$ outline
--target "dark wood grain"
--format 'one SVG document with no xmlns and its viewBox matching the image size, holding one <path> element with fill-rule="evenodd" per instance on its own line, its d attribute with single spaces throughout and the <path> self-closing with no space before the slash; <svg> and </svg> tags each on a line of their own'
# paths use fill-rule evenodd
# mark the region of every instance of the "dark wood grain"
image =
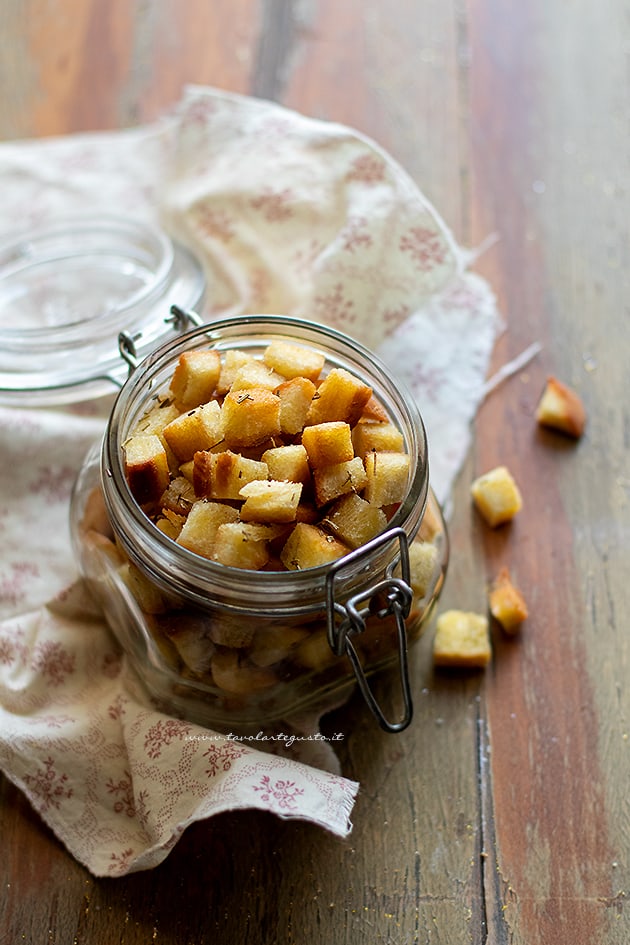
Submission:
<svg viewBox="0 0 630 945">
<path fill-rule="evenodd" d="M 630 349 L 628 246 L 630 128 L 627 119 L 630 19 L 621 0 L 602 5 L 576 1 L 430 0 L 311 0 L 302 4 L 284 0 L 129 0 L 2 0 L 0 139 L 57 134 L 150 121 L 174 105 L 188 81 L 274 98 L 311 115 L 348 123 L 376 139 L 407 168 L 462 243 L 476 245 L 495 232 L 499 239 L 477 264 L 497 293 L 507 328 L 497 342 L 493 365 L 497 368 L 536 340 L 543 346 L 538 358 L 488 397 L 475 424 L 475 444 L 455 488 L 451 566 L 441 606 L 483 611 L 488 580 L 506 563 L 528 598 L 531 614 L 519 638 L 508 639 L 494 626 L 494 663 L 485 673 L 445 675 L 432 671 L 430 630 L 412 654 L 416 712 L 413 727 L 395 738 L 376 730 L 357 697 L 325 724 L 347 734 L 339 749 L 344 773 L 361 782 L 350 838 L 341 841 L 312 826 L 249 811 L 224 814 L 188 829 L 162 866 L 121 880 L 97 880 L 73 860 L 12 785 L 0 780 L 0 903 L 5 941 L 87 945 L 324 943 L 547 945 L 626 945 L 630 938 L 627 897 L 630 886 L 630 709 L 628 620 L 630 613 L 630 419 L 627 396 Z M 526 506 L 511 526 L 489 533 L 470 506 L 469 485 L 472 477 L 507 461 L 523 491 Z M 578 444 L 537 429 L 533 416 L 541 386 L 550 372 L 576 387 L 589 409 L 587 433 Z M 392 680 L 386 677 L 376 684 L 384 696 Z"/>
<path fill-rule="evenodd" d="M 473 3 L 471 43 L 477 53 L 471 72 L 471 109 L 480 118 L 473 137 L 475 233 L 496 231 L 501 238 L 482 267 L 500 292 L 504 311 L 509 312 L 509 330 L 497 346 L 496 359 L 507 359 L 536 339 L 544 348 L 524 376 L 513 380 L 488 400 L 479 416 L 475 467 L 479 473 L 509 456 L 511 468 L 524 489 L 526 510 L 506 534 L 481 534 L 488 578 L 507 562 L 521 585 L 530 588 L 534 610 L 519 646 L 498 636 L 494 671 L 489 676 L 484 699 L 492 773 L 491 796 L 496 848 L 485 869 L 498 894 L 489 924 L 495 940 L 526 942 L 562 940 L 579 943 L 625 941 L 628 931 L 622 907 L 627 890 L 628 812 L 623 813 L 629 774 L 624 720 L 628 717 L 627 648 L 617 616 L 628 611 L 628 595 L 622 580 L 628 561 L 628 509 L 619 480 L 619 463 L 629 447 L 623 436 L 625 409 L 610 343 L 614 337 L 624 360 L 630 351 L 630 327 L 624 301 L 628 278 L 613 271 L 608 254 L 619 252 L 617 217 L 626 201 L 606 200 L 605 189 L 620 181 L 620 139 L 614 129 L 615 102 L 626 84 L 620 36 L 624 28 L 619 8 L 610 19 L 584 4 L 574 4 L 570 18 L 561 18 L 561 5 L 537 3 L 510 8 L 495 2 Z M 591 414 L 587 435 L 578 445 L 537 429 L 531 418 L 547 374 L 556 374 L 580 391 Z M 593 50 L 607 48 L 606 64 L 593 71 Z M 609 448 L 603 446 L 604 429 L 612 433 Z M 603 246 L 595 234 L 608 232 Z"/>
</svg>

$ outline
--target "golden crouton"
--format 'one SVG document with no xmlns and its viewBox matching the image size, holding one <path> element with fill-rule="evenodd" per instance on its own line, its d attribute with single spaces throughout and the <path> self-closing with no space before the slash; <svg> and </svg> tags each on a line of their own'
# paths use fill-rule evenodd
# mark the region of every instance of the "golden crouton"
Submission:
<svg viewBox="0 0 630 945">
<path fill-rule="evenodd" d="M 156 405 L 142 417 L 135 429 L 135 434 L 141 434 L 148 435 L 153 434 L 160 435 L 168 424 L 180 415 L 180 411 L 177 406 L 168 399 L 160 399 Z"/>
<path fill-rule="evenodd" d="M 237 373 L 245 364 L 250 363 L 255 360 L 253 355 L 247 352 L 237 349 L 230 349 L 223 353 L 221 370 L 216 387 L 216 391 L 218 395 L 225 395 L 230 389 Z"/>
<path fill-rule="evenodd" d="M 302 443 L 267 449 L 262 455 L 261 460 L 268 465 L 269 478 L 281 481 L 285 480 L 306 483 L 310 480 L 310 470 L 307 453 Z"/>
<path fill-rule="evenodd" d="M 358 456 L 348 461 L 315 468 L 313 472 L 313 480 L 315 492 L 316 503 L 320 507 L 347 493 L 354 492 L 359 492 L 366 486 L 367 478 L 362 460 Z"/>
<path fill-rule="evenodd" d="M 444 530 L 444 524 L 439 514 L 437 504 L 430 498 L 427 503 L 418 534 L 418 538 L 425 542 L 431 542 Z"/>
<path fill-rule="evenodd" d="M 279 385 L 276 392 L 280 400 L 280 422 L 281 432 L 292 436 L 302 432 L 313 397 L 316 392 L 316 388 L 312 381 L 303 377 L 295 377 Z"/>
<path fill-rule="evenodd" d="M 198 498 L 236 500 L 240 499 L 240 489 L 249 482 L 268 478 L 268 468 L 266 463 L 247 458 L 228 450 L 220 453 L 214 453 L 202 451 L 195 453 L 193 475 L 194 492 Z"/>
<path fill-rule="evenodd" d="M 586 422 L 586 414 L 582 401 L 579 396 L 574 390 L 553 377 L 549 377 L 545 388 L 538 404 L 536 412 L 536 419 L 539 424 L 561 432 L 576 439 L 581 438 Z"/>
<path fill-rule="evenodd" d="M 328 666 L 339 659 L 332 650 L 329 644 L 326 630 L 317 630 L 308 634 L 304 640 L 299 643 L 294 652 L 293 657 L 298 664 L 313 670 L 321 670 Z"/>
<path fill-rule="evenodd" d="M 234 649 L 222 649 L 216 651 L 212 659 L 211 668 L 212 679 L 216 686 L 229 693 L 247 695 L 274 685 L 277 681 L 277 677 L 272 670 L 248 664 L 243 661 L 238 650 Z"/>
<path fill-rule="evenodd" d="M 159 437 L 155 434 L 130 437 L 123 445 L 125 456 L 125 474 L 130 489 L 138 504 L 143 505 L 157 501 L 169 485 L 170 473 L 166 451 Z"/>
<path fill-rule="evenodd" d="M 508 568 L 504 567 L 499 571 L 488 595 L 490 612 L 508 634 L 516 633 L 521 624 L 528 616 L 528 608 L 522 593 L 513 585 Z"/>
<path fill-rule="evenodd" d="M 287 658 L 298 643 L 305 639 L 308 635 L 309 631 L 303 627 L 287 625 L 275 625 L 269 626 L 265 625 L 257 629 L 248 653 L 249 661 L 257 666 L 266 667 L 271 666 Z"/>
<path fill-rule="evenodd" d="M 155 525 L 161 532 L 172 540 L 176 541 L 181 532 L 186 520 L 186 516 L 179 515 L 168 509 L 163 509 L 163 515 L 156 520 Z"/>
<path fill-rule="evenodd" d="M 302 434 L 302 443 L 307 452 L 310 465 L 314 467 L 327 466 L 348 461 L 354 458 L 354 449 L 352 444 L 351 431 L 349 424 L 344 421 L 331 421 L 305 427 Z"/>
<path fill-rule="evenodd" d="M 382 509 L 372 505 L 355 493 L 349 493 L 338 500 L 328 513 L 323 523 L 326 528 L 332 531 L 334 535 L 351 548 L 358 548 L 384 530 L 387 524 L 387 518 Z"/>
<path fill-rule="evenodd" d="M 156 585 L 152 583 L 144 573 L 134 564 L 127 561 L 119 570 L 119 576 L 132 594 L 142 611 L 148 614 L 161 614 L 167 609 L 167 601 L 165 596 Z"/>
<path fill-rule="evenodd" d="M 211 502 L 201 499 L 194 504 L 189 513 L 185 524 L 177 540 L 178 544 L 204 557 L 211 558 L 214 550 L 214 544 L 217 530 L 221 524 L 238 520 L 237 510 L 220 502 Z"/>
<path fill-rule="evenodd" d="M 196 407 L 210 400 L 215 390 L 220 374 L 221 364 L 219 353 L 211 350 L 184 351 L 179 358 L 171 380 L 170 391 L 175 401 L 185 410 Z"/>
<path fill-rule="evenodd" d="M 213 642 L 219 646 L 240 649 L 248 647 L 253 639 L 256 629 L 255 622 L 244 620 L 240 616 L 218 615 L 212 619 L 209 634 Z"/>
<path fill-rule="evenodd" d="M 373 393 L 365 405 L 361 414 L 360 420 L 370 422 L 389 422 L 390 418 L 383 404 L 382 404 Z"/>
<path fill-rule="evenodd" d="M 388 452 L 403 452 L 405 447 L 403 434 L 394 424 L 387 422 L 360 422 L 353 428 L 352 439 L 356 455 L 363 458 L 369 451 Z"/>
<path fill-rule="evenodd" d="M 302 570 L 328 563 L 340 557 L 349 551 L 348 547 L 317 526 L 301 522 L 296 525 L 284 546 L 280 556 L 283 564 L 289 570 Z"/>
<path fill-rule="evenodd" d="M 173 615 L 169 615 L 161 621 L 161 629 L 168 638 L 174 645 L 183 663 L 194 673 L 203 674 L 210 670 L 211 660 L 216 648 L 209 636 L 210 623 L 207 616 L 193 613 L 178 613 Z"/>
<path fill-rule="evenodd" d="M 372 389 L 358 378 L 342 368 L 333 368 L 318 387 L 317 392 L 311 404 L 307 418 L 307 424 L 319 424 L 330 421 L 344 421 L 352 426 L 357 423 L 365 407 L 372 395 Z"/>
<path fill-rule="evenodd" d="M 433 645 L 433 661 L 436 666 L 453 667 L 484 667 L 490 662 L 492 654 L 489 635 L 489 626 L 487 616 L 458 610 L 448 610 L 438 617 Z"/>
<path fill-rule="evenodd" d="M 302 490 L 302 483 L 283 482 L 272 480 L 257 480 L 249 483 L 241 488 L 240 495 L 245 500 L 240 513 L 242 522 L 283 523 L 295 521 L 296 513 Z"/>
<path fill-rule="evenodd" d="M 416 598 L 420 600 L 424 598 L 433 585 L 438 561 L 438 548 L 430 542 L 416 540 L 409 544 L 410 584 Z"/>
<path fill-rule="evenodd" d="M 191 482 L 183 476 L 178 476 L 172 480 L 160 499 L 160 506 L 164 514 L 167 509 L 181 516 L 186 516 L 197 498 L 194 488 Z"/>
<path fill-rule="evenodd" d="M 280 401 L 277 395 L 263 388 L 253 388 L 240 391 L 230 391 L 225 397 L 221 410 L 222 433 L 228 448 L 235 450 L 256 446 L 280 433 Z"/>
<path fill-rule="evenodd" d="M 381 507 L 396 504 L 402 502 L 407 494 L 410 465 L 409 454 L 396 452 L 369 452 L 364 459 L 367 483 L 364 495 L 367 501 L 374 505 Z"/>
<path fill-rule="evenodd" d="M 275 340 L 264 350 L 263 361 L 271 368 L 288 379 L 302 377 L 314 381 L 319 377 L 325 362 L 325 355 L 299 344 L 282 340 Z"/>
<path fill-rule="evenodd" d="M 471 486 L 471 494 L 475 504 L 480 513 L 490 527 L 496 527 L 511 520 L 522 507 L 522 497 L 519 489 L 509 470 L 504 466 L 498 466 L 474 480 Z"/>
<path fill-rule="evenodd" d="M 252 540 L 247 533 L 247 524 L 242 522 L 220 524 L 216 534 L 214 545 L 213 560 L 225 565 L 250 570 L 259 570 L 269 561 L 270 554 L 267 542 L 263 540 Z"/>
<path fill-rule="evenodd" d="M 285 381 L 285 378 L 260 361 L 256 360 L 252 360 L 247 362 L 235 372 L 230 389 L 232 391 L 259 388 L 274 391 L 281 384 Z"/>
<path fill-rule="evenodd" d="M 168 424 L 164 429 L 163 434 L 169 446 L 177 457 L 180 463 L 190 460 L 196 451 L 209 449 L 221 441 L 223 437 L 221 426 L 221 410 L 217 401 L 213 400 L 180 415 L 179 417 Z"/>
</svg>

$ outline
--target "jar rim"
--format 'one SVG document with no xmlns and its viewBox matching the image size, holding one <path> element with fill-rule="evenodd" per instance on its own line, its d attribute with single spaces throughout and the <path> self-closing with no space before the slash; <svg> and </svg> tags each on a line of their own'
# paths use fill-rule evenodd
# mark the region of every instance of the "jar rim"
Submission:
<svg viewBox="0 0 630 945">
<path fill-rule="evenodd" d="M 158 391 L 166 367 L 172 367 L 179 354 L 194 344 L 228 348 L 253 342 L 266 344 L 274 337 L 290 337 L 298 343 L 310 343 L 326 354 L 328 363 L 362 364 L 354 372 L 364 373 L 369 364 L 369 383 L 377 382 L 379 394 L 404 422 L 409 451 L 415 460 L 406 496 L 388 523 L 387 530 L 403 527 L 411 541 L 419 527 L 428 496 L 428 450 L 425 427 L 418 407 L 405 385 L 392 379 L 392 372 L 379 357 L 359 342 L 335 328 L 299 317 L 270 314 L 248 314 L 217 320 L 197 327 L 162 345 L 140 362 L 119 393 L 111 413 L 101 450 L 101 475 L 105 500 L 112 523 L 131 559 L 151 574 L 158 584 L 163 583 L 160 573 L 167 566 L 170 588 L 174 580 L 179 592 L 204 601 L 211 585 L 214 600 L 219 593 L 221 605 L 236 612 L 247 610 L 247 595 L 251 595 L 253 581 L 267 599 L 272 592 L 274 605 L 290 607 L 292 613 L 310 611 L 315 603 L 323 604 L 328 564 L 297 571 L 254 571 L 227 566 L 203 557 L 179 545 L 161 532 L 142 510 L 130 491 L 124 472 L 122 445 L 140 411 L 132 412 L 148 388 Z M 366 563 L 360 560 L 347 572 L 346 585 L 352 587 L 365 576 Z M 384 567 L 392 559 L 392 552 L 385 549 L 368 567 Z M 140 550 L 136 546 L 135 536 L 139 528 L 144 540 Z M 260 602 L 249 602 L 252 610 L 260 608 Z M 172 568 L 177 561 L 182 565 L 181 570 Z"/>
</svg>

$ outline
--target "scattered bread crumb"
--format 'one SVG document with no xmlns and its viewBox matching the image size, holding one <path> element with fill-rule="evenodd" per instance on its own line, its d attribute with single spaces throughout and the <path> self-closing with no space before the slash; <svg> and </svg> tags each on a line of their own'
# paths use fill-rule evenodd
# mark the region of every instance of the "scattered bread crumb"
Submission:
<svg viewBox="0 0 630 945">
<path fill-rule="evenodd" d="M 582 402 L 576 391 L 550 375 L 539 401 L 536 412 L 536 420 L 540 425 L 551 428 L 577 439 L 582 436 L 586 421 L 586 413 Z"/>
<path fill-rule="evenodd" d="M 449 667 L 484 667 L 490 662 L 492 654 L 490 642 L 488 618 L 484 615 L 458 610 L 448 610 L 438 617 L 433 645 L 433 661 L 436 666 Z"/>
<path fill-rule="evenodd" d="M 528 616 L 528 608 L 522 593 L 514 585 L 507 567 L 502 567 L 496 577 L 488 594 L 490 612 L 502 627 L 506 633 L 511 634 L 518 632 L 521 624 Z"/>
<path fill-rule="evenodd" d="M 475 479 L 471 486 L 471 494 L 477 508 L 489 526 L 495 527 L 511 520 L 522 507 L 522 497 L 518 487 L 507 467 L 502 465 L 495 468 Z"/>
</svg>

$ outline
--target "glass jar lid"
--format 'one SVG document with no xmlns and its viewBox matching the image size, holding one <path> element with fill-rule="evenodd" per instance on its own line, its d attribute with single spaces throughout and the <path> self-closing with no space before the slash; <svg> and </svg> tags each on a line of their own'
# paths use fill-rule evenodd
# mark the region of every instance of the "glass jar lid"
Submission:
<svg viewBox="0 0 630 945">
<path fill-rule="evenodd" d="M 134 338 L 138 355 L 143 356 L 174 331 L 168 317 L 170 303 L 176 301 L 185 308 L 198 308 L 204 296 L 205 282 L 201 266 L 193 256 L 158 229 L 138 220 L 104 216 L 97 218 L 65 218 L 41 230 L 25 232 L 0 245 L 0 403 L 43 405 L 89 399 L 113 392 L 124 380 L 128 369 L 119 352 L 118 335 L 124 331 Z"/>
</svg>

